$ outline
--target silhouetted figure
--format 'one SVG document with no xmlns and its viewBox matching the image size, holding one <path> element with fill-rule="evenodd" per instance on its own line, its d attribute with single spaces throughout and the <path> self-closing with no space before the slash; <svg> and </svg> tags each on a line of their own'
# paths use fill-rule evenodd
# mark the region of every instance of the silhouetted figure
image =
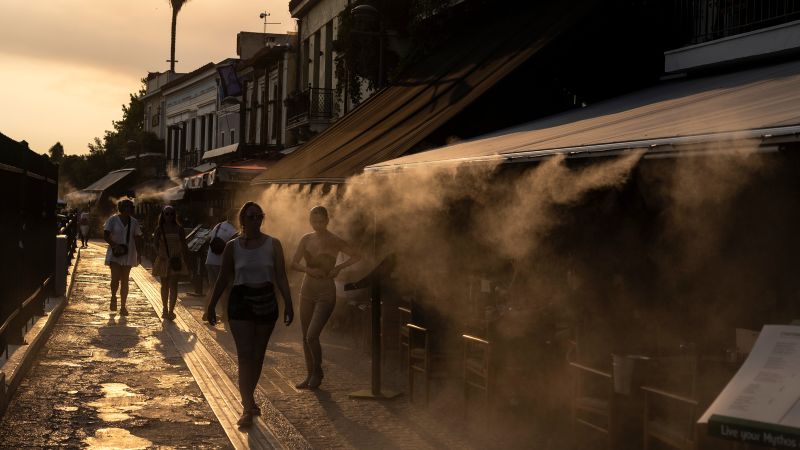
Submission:
<svg viewBox="0 0 800 450">
<path fill-rule="evenodd" d="M 178 279 L 189 274 L 188 265 L 188 248 L 186 242 L 184 228 L 178 220 L 174 207 L 168 205 L 164 207 L 159 215 L 154 236 L 154 244 L 157 248 L 156 257 L 153 267 L 153 275 L 161 278 L 162 318 L 172 320 L 176 317 L 174 311 L 178 293 Z"/>
<path fill-rule="evenodd" d="M 362 257 L 344 240 L 327 230 L 329 219 L 327 209 L 321 206 L 316 206 L 310 211 L 309 220 L 314 232 L 304 235 L 301 239 L 292 261 L 291 268 L 305 273 L 301 289 L 301 303 L 300 307 L 304 354 L 307 367 L 307 378 L 295 386 L 300 389 L 315 389 L 320 385 L 324 376 L 322 369 L 322 353 L 319 338 L 324 327 L 334 310 L 336 298 L 336 290 L 334 279 L 341 270 L 359 261 Z M 347 260 L 337 266 L 336 261 L 340 252 L 350 256 Z M 301 265 L 301 260 L 305 260 L 305 265 Z"/>
<path fill-rule="evenodd" d="M 266 349 L 279 314 L 275 288 L 279 289 L 284 301 L 284 324 L 289 326 L 293 319 L 293 310 L 290 290 L 285 266 L 283 249 L 279 240 L 261 232 L 260 228 L 264 218 L 263 210 L 255 202 L 245 202 L 239 213 L 239 221 L 242 227 L 242 236 L 228 242 L 223 250 L 221 271 L 214 288 L 206 313 L 210 325 L 215 325 L 217 321 L 215 310 L 217 302 L 232 278 L 233 282 L 228 305 L 229 326 L 235 341 L 239 366 L 239 387 L 244 411 L 237 423 L 241 427 L 252 425 L 253 417 L 260 414 L 260 410 L 255 403 L 254 392 L 262 370 Z"/>
<path fill-rule="evenodd" d="M 89 237 L 90 225 L 90 216 L 88 208 L 84 208 L 84 210 L 80 213 L 79 218 L 79 226 L 81 242 L 81 248 L 85 248 L 88 246 L 87 243 Z"/>
<path fill-rule="evenodd" d="M 120 288 L 120 298 L 121 302 L 120 315 L 125 317 L 128 313 L 126 305 L 129 283 L 129 275 L 131 267 L 141 263 L 141 257 L 138 250 L 142 248 L 142 232 L 138 222 L 132 215 L 134 208 L 133 201 L 124 198 L 117 203 L 118 214 L 111 216 L 104 225 L 104 239 L 109 245 L 104 263 L 110 267 L 111 273 L 111 295 L 110 310 L 114 312 L 117 308 L 116 292 Z"/>
</svg>

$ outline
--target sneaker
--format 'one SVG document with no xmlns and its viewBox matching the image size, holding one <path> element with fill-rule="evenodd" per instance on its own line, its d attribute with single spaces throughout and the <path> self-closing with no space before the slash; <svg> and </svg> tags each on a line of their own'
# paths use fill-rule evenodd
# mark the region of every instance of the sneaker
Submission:
<svg viewBox="0 0 800 450">
<path fill-rule="evenodd" d="M 176 319 L 176 315 L 173 310 L 168 313 L 168 318 L 170 321 L 174 321 Z"/>
<path fill-rule="evenodd" d="M 116 297 L 112 297 L 111 299 L 110 306 L 110 310 L 112 311 L 116 311 L 117 309 L 117 301 Z"/>
<path fill-rule="evenodd" d="M 121 307 L 119 312 L 120 316 L 128 316 L 128 311 L 124 305 L 123 307 Z"/>
</svg>

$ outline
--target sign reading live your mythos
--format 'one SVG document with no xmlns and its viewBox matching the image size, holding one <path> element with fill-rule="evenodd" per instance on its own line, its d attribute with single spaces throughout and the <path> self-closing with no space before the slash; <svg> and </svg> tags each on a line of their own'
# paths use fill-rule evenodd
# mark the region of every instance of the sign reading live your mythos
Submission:
<svg viewBox="0 0 800 450">
<path fill-rule="evenodd" d="M 709 435 L 751 444 L 781 448 L 800 449 L 800 326 L 765 325 L 760 333 L 748 357 L 736 374 L 699 420 L 698 424 L 707 424 Z"/>
</svg>

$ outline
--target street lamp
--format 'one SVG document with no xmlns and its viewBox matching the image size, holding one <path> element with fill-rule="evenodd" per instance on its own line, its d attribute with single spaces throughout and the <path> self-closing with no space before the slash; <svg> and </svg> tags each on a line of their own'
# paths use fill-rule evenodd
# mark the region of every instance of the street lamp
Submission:
<svg viewBox="0 0 800 450">
<path fill-rule="evenodd" d="M 384 53 L 384 42 L 385 34 L 383 17 L 378 9 L 370 5 L 363 4 L 354 7 L 352 10 L 352 15 L 355 22 L 354 25 L 355 30 L 351 33 L 372 36 L 377 36 L 379 40 L 378 84 L 378 88 L 384 87 L 384 69 L 383 65 Z M 377 22 L 379 32 L 366 31 L 370 29 L 374 29 L 375 22 Z"/>
</svg>

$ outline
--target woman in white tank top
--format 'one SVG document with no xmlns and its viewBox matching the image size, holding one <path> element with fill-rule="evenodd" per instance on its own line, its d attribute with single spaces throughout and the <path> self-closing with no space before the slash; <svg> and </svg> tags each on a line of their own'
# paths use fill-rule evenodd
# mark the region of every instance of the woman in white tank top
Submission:
<svg viewBox="0 0 800 450">
<path fill-rule="evenodd" d="M 263 210 L 255 202 L 246 202 L 238 213 L 242 233 L 240 237 L 228 242 L 223 252 L 221 270 L 205 313 L 211 326 L 216 324 L 215 307 L 227 285 L 233 279 L 228 308 L 229 325 L 235 341 L 239 365 L 239 386 L 243 407 L 243 412 L 238 423 L 240 427 L 251 426 L 254 416 L 261 414 L 255 402 L 254 392 L 262 370 L 266 349 L 279 314 L 275 289 L 279 290 L 284 301 L 284 324 L 291 325 L 293 318 L 292 300 L 285 268 L 283 251 L 280 241 L 261 232 L 260 228 L 264 218 Z"/>
</svg>

